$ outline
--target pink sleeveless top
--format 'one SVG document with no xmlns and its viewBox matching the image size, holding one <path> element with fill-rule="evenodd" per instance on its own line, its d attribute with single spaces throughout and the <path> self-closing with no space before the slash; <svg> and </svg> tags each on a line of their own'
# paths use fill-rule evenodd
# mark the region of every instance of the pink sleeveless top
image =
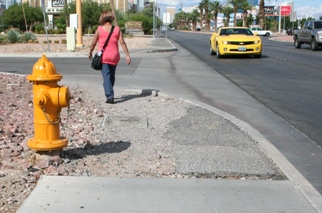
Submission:
<svg viewBox="0 0 322 213">
<path fill-rule="evenodd" d="M 117 65 L 120 59 L 119 47 L 118 43 L 120 34 L 120 28 L 117 26 L 115 26 L 113 33 L 103 53 L 102 59 L 102 63 L 107 63 L 113 65 Z M 106 32 L 102 27 L 103 26 L 98 26 L 99 33 L 98 48 L 99 52 L 101 50 L 110 32 Z"/>
</svg>

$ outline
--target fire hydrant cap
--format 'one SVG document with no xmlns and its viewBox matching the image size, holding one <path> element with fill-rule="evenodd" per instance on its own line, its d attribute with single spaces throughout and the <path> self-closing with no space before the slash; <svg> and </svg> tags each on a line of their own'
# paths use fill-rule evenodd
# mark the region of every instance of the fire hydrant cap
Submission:
<svg viewBox="0 0 322 213">
<path fill-rule="evenodd" d="M 61 74 L 57 74 L 55 65 L 44 55 L 42 55 L 42 57 L 34 64 L 32 72 L 32 75 L 28 75 L 27 78 L 30 81 L 58 81 L 62 79 L 62 75 Z"/>
</svg>

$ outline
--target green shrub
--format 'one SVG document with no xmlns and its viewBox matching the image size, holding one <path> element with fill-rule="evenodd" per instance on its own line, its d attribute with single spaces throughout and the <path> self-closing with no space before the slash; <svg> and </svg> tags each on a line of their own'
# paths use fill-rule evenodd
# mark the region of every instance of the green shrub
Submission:
<svg viewBox="0 0 322 213">
<path fill-rule="evenodd" d="M 62 44 L 66 44 L 67 42 L 67 40 L 66 39 L 62 39 L 61 42 Z"/>
<path fill-rule="evenodd" d="M 47 40 L 44 40 L 43 42 L 44 44 L 51 43 L 52 43 L 52 40 L 48 40 L 48 43 Z"/>
<path fill-rule="evenodd" d="M 17 43 L 21 42 L 21 38 L 22 36 L 19 30 L 17 29 L 12 29 L 7 32 L 8 39 L 10 43 Z"/>
<path fill-rule="evenodd" d="M 38 25 L 37 23 L 34 27 L 36 35 L 37 34 L 45 34 L 40 32 L 44 31 L 43 32 L 45 31 L 43 24 L 38 23 Z"/>
<path fill-rule="evenodd" d="M 9 41 L 7 35 L 0 35 L 0 44 L 5 44 L 9 43 Z"/>
<path fill-rule="evenodd" d="M 59 43 L 59 40 L 54 40 L 54 43 Z"/>
<path fill-rule="evenodd" d="M 36 40 L 36 35 L 35 37 L 34 33 L 30 32 L 25 32 L 21 37 L 21 39 L 24 43 L 24 41 L 28 41 L 29 44 L 30 42 L 29 43 L 30 39 L 32 41 Z"/>
</svg>

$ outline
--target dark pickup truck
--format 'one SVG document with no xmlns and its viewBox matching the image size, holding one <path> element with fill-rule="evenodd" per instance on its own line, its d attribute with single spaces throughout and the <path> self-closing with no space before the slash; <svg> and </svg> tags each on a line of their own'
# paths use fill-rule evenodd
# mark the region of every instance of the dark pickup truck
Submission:
<svg viewBox="0 0 322 213">
<path fill-rule="evenodd" d="M 316 51 L 320 47 L 322 47 L 322 20 L 310 20 L 305 23 L 303 28 L 302 29 L 294 30 L 293 39 L 294 37 L 294 44 L 296 48 L 301 48 L 302 43 L 303 44 L 309 44 L 311 48 L 311 50 Z"/>
</svg>

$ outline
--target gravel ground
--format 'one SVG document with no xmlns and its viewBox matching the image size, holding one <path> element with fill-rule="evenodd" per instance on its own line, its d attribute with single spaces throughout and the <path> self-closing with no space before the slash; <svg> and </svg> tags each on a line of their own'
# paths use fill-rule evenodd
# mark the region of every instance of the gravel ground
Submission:
<svg viewBox="0 0 322 213">
<path fill-rule="evenodd" d="M 134 91 L 116 90 L 116 104 L 108 105 L 102 100 L 103 88 L 76 84 L 62 85 L 69 88 L 71 96 L 70 107 L 62 109 L 61 118 L 61 136 L 68 138 L 68 146 L 62 151 L 41 153 L 30 150 L 26 145 L 28 140 L 33 137 L 33 109 L 32 84 L 27 81 L 25 76 L 0 73 L 0 186 L 1 190 L 0 201 L 0 212 L 15 212 L 36 186 L 37 182 L 42 175 L 87 176 L 134 177 L 144 178 L 153 177 L 187 178 L 187 176 L 176 173 L 173 153 L 171 149 L 171 142 L 163 137 L 164 132 L 170 128 L 170 122 L 179 119 L 185 115 L 190 104 L 182 100 L 160 95 L 148 91 L 140 93 Z M 37 44 L 22 44 L 0 45 L 0 53 L 42 52 L 48 45 L 41 42 Z M 146 48 L 149 44 L 149 39 L 139 38 L 126 38 L 129 48 Z M 52 51 L 65 51 L 65 44 L 52 44 Z M 76 51 L 87 52 L 90 39 L 86 38 L 84 42 L 84 47 Z M 155 108 L 162 108 L 162 117 L 159 110 Z"/>
</svg>

